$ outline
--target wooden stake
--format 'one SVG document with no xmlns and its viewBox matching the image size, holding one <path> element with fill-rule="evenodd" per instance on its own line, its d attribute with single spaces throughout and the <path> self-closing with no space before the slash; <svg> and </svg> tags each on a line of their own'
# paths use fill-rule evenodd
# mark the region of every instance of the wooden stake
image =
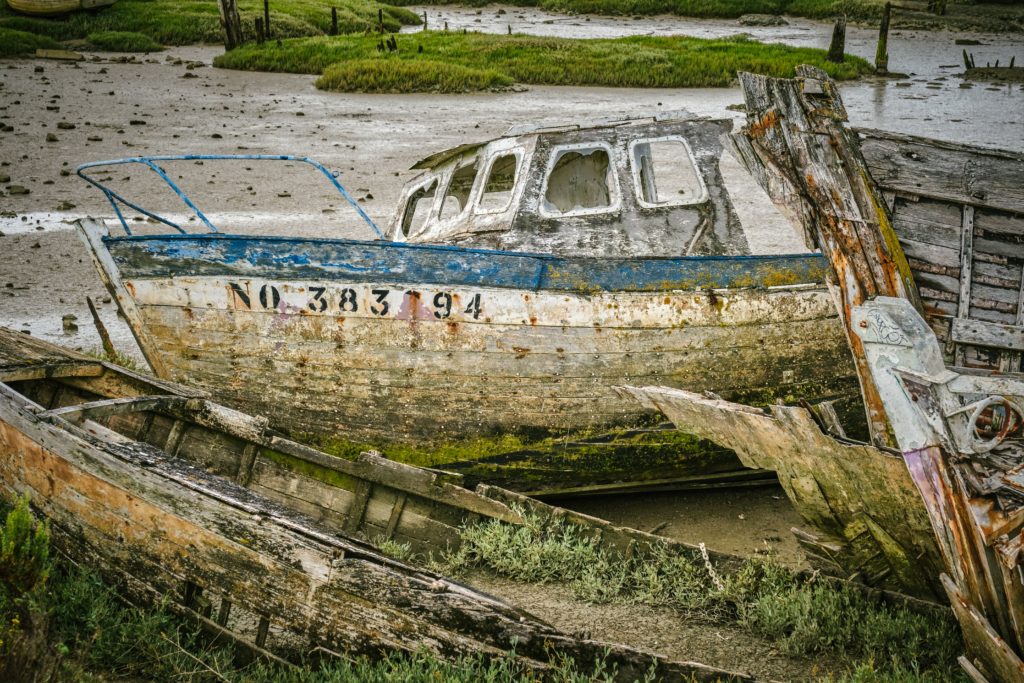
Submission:
<svg viewBox="0 0 1024 683">
<path fill-rule="evenodd" d="M 334 36 L 338 35 L 338 23 L 337 8 L 332 6 L 331 11 L 331 35 Z"/>
<path fill-rule="evenodd" d="M 270 39 L 271 33 L 271 27 L 269 9 L 269 0 L 264 0 L 264 17 L 263 21 L 265 33 L 266 38 Z"/>
<path fill-rule="evenodd" d="M 110 361 L 114 362 L 117 356 L 116 350 L 112 342 L 108 332 L 99 316 L 97 309 L 91 297 L 86 297 L 88 307 L 101 341 L 102 348 Z"/>
<path fill-rule="evenodd" d="M 884 7 L 880 25 L 878 42 L 876 52 L 875 62 L 876 72 L 882 74 L 888 73 L 888 62 L 887 41 L 892 9 L 891 3 L 887 2 Z"/>
<path fill-rule="evenodd" d="M 264 28 L 263 19 L 257 16 L 254 21 L 255 23 L 255 27 L 256 39 L 258 44 L 262 44 L 264 41 Z"/>
<path fill-rule="evenodd" d="M 230 51 L 244 43 L 241 22 L 236 0 L 219 0 L 220 21 L 224 31 L 224 39 L 226 51 Z"/>
<path fill-rule="evenodd" d="M 846 20 L 845 16 L 837 20 L 834 29 L 830 45 L 826 59 L 831 62 L 836 63 L 842 63 L 844 59 L 845 47 L 845 38 Z"/>
</svg>

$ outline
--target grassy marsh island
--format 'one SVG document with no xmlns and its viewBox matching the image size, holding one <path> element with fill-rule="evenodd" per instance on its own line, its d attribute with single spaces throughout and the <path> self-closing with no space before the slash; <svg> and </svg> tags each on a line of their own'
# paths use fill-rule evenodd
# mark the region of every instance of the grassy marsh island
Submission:
<svg viewBox="0 0 1024 683">
<path fill-rule="evenodd" d="M 867 61 L 849 55 L 842 64 L 827 63 L 824 50 L 761 43 L 742 36 L 720 39 L 639 36 L 613 39 L 568 39 L 536 36 L 428 31 L 397 36 L 398 51 L 382 54 L 377 47 L 381 40 L 378 35 L 305 38 L 246 45 L 217 57 L 214 66 L 235 69 L 323 75 L 316 84 L 327 91 L 398 92 L 430 90 L 433 82 L 441 92 L 456 92 L 507 86 L 511 80 L 521 84 L 650 88 L 724 87 L 731 84 L 740 70 L 791 78 L 797 65 L 805 63 L 822 67 L 838 80 L 852 79 L 873 71 Z"/>
</svg>

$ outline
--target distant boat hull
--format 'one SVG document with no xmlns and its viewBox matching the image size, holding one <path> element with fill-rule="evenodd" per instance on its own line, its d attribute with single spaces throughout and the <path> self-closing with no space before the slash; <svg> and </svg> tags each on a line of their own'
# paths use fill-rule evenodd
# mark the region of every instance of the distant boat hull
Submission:
<svg viewBox="0 0 1024 683">
<path fill-rule="evenodd" d="M 375 242 L 198 235 L 109 238 L 103 226 L 89 222 L 82 225 L 102 273 L 157 374 L 203 387 L 239 409 L 268 414 L 274 423 L 295 433 L 333 436 L 370 444 L 407 443 L 437 445 L 508 434 L 569 438 L 650 422 L 652 412 L 613 391 L 612 386 L 641 382 L 716 392 L 748 403 L 839 398 L 857 393 L 849 352 L 823 279 L 824 262 L 817 255 L 659 259 L 564 259 L 528 254 Z M 582 462 L 578 453 L 509 459 L 486 452 L 449 454 L 426 464 L 448 467 L 533 492 L 606 483 L 669 479 L 742 468 L 731 452 L 689 458 L 661 449 L 647 463 L 620 450 L 602 462 Z"/>
<path fill-rule="evenodd" d="M 117 0 L 7 0 L 8 7 L 17 12 L 24 14 L 38 16 L 49 16 L 63 14 L 84 9 L 89 9 L 111 5 Z"/>
</svg>

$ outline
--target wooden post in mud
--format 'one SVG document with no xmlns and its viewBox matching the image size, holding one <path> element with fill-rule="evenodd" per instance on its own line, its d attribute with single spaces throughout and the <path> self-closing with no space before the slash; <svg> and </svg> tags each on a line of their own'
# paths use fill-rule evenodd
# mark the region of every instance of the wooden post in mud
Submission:
<svg viewBox="0 0 1024 683">
<path fill-rule="evenodd" d="M 86 296 L 86 300 L 96 328 L 101 341 L 102 348 L 110 361 L 114 362 L 117 357 L 116 351 L 108 332 L 99 315 L 96 307 L 91 297 Z"/>
<path fill-rule="evenodd" d="M 896 444 L 881 397 L 872 377 L 861 340 L 852 327 L 852 309 L 878 295 L 905 298 L 921 310 L 920 298 L 908 263 L 895 234 L 888 205 L 872 183 L 866 163 L 855 138 L 856 134 L 842 127 L 847 116 L 834 81 L 820 68 L 805 65 L 797 67 L 796 79 L 778 79 L 750 73 L 739 73 L 747 111 L 747 125 L 729 138 L 740 161 L 780 207 L 803 226 L 809 247 L 819 247 L 831 264 L 830 285 L 838 291 L 837 301 L 859 376 L 871 438 L 877 446 L 892 447 Z"/>
<path fill-rule="evenodd" d="M 423 29 L 426 30 L 428 29 L 428 24 L 427 13 L 424 9 L 423 16 Z"/>
<path fill-rule="evenodd" d="M 337 8 L 332 6 L 331 11 L 331 36 L 338 36 L 338 21 Z"/>
<path fill-rule="evenodd" d="M 845 47 L 845 40 L 846 18 L 844 15 L 836 21 L 826 59 L 831 62 L 836 63 L 842 63 L 844 59 Z"/>
<path fill-rule="evenodd" d="M 241 21 L 236 0 L 219 0 L 219 5 L 220 19 L 224 32 L 225 49 L 229 51 L 239 46 L 243 43 L 243 37 Z"/>
<path fill-rule="evenodd" d="M 263 21 L 265 33 L 266 38 L 270 38 L 271 33 L 271 29 L 269 7 L 269 0 L 264 0 L 264 16 Z"/>
<path fill-rule="evenodd" d="M 876 72 L 880 74 L 888 74 L 888 61 L 887 42 L 892 8 L 892 4 L 887 2 L 884 7 L 880 25 L 878 42 L 876 50 L 875 63 Z"/>
</svg>

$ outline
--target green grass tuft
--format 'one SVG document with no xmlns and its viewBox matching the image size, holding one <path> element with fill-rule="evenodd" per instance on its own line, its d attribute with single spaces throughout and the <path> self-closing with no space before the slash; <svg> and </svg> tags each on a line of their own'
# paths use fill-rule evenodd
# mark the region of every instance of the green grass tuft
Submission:
<svg viewBox="0 0 1024 683">
<path fill-rule="evenodd" d="M 102 31 L 89 34 L 87 40 L 91 45 L 100 50 L 116 52 L 154 52 L 162 50 L 163 46 L 146 35 L 140 33 L 123 31 Z"/>
<path fill-rule="evenodd" d="M 848 56 L 841 65 L 826 61 L 824 50 L 760 43 L 741 36 L 714 40 L 683 37 L 639 37 L 588 40 L 427 31 L 398 38 L 399 51 L 386 56 L 386 62 L 437 62 L 474 69 L 481 64 L 514 81 L 527 84 L 628 87 L 725 87 L 734 82 L 737 71 L 751 71 L 779 77 L 792 77 L 797 64 L 818 65 L 836 79 L 851 79 L 873 71 L 864 59 Z M 377 48 L 378 36 L 350 36 L 305 38 L 261 45 L 250 44 L 215 58 L 215 66 L 246 70 L 320 74 L 333 64 L 382 60 Z M 397 89 L 417 86 L 417 80 L 411 78 Z M 328 81 L 338 90 L 343 82 Z"/>
<path fill-rule="evenodd" d="M 0 26 L 0 57 L 8 57 L 34 54 L 37 49 L 62 49 L 63 45 L 52 39 L 45 36 L 41 36 L 28 32 L 6 28 Z"/>
<path fill-rule="evenodd" d="M 316 82 L 316 87 L 322 90 L 341 92 L 386 93 L 413 92 L 456 93 L 507 88 L 513 84 L 513 79 L 494 70 L 481 70 L 434 60 L 406 60 L 380 58 L 339 62 L 328 66 Z"/>
<path fill-rule="evenodd" d="M 952 615 L 945 612 L 924 615 L 869 599 L 854 587 L 823 583 L 802 577 L 770 560 L 751 560 L 733 574 L 718 571 L 707 558 L 658 545 L 624 560 L 605 551 L 589 533 L 565 522 L 524 514 L 527 523 L 517 527 L 492 520 L 464 529 L 460 548 L 442 560 L 442 570 L 457 573 L 480 567 L 515 580 L 567 583 L 576 598 L 591 603 L 621 602 L 670 607 L 709 619 L 730 620 L 775 643 L 786 652 L 799 655 L 833 658 L 849 667 L 851 680 L 895 680 L 899 674 L 914 672 L 907 680 L 945 680 L 955 677 L 957 656 L 963 647 Z"/>
</svg>

